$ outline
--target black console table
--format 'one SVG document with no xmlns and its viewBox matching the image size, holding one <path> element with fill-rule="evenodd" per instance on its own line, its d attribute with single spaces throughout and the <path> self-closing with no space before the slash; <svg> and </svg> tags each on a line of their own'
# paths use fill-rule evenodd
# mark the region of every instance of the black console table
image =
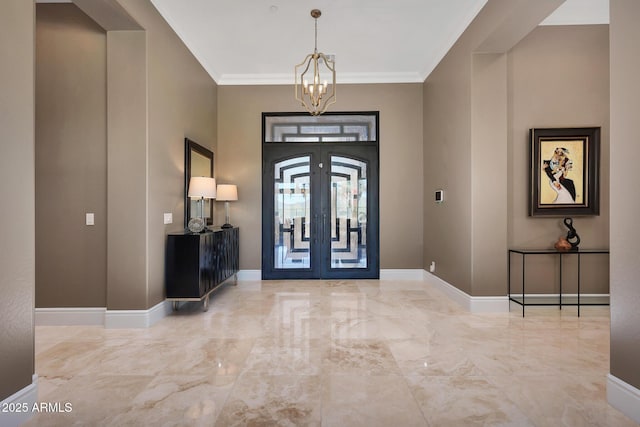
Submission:
<svg viewBox="0 0 640 427">
<path fill-rule="evenodd" d="M 194 233 L 188 232 L 172 233 L 167 236 L 167 241 L 165 267 L 165 287 L 167 300 L 173 301 L 173 309 L 177 310 L 180 301 L 204 301 L 204 310 L 208 310 L 209 294 L 233 276 L 237 284 L 237 273 L 239 269 L 239 228 L 231 228 L 210 230 L 202 233 Z"/>
<path fill-rule="evenodd" d="M 508 249 L 508 293 L 509 301 L 512 301 L 522 306 L 522 315 L 524 318 L 525 312 L 525 306 L 559 306 L 560 310 L 563 306 L 577 306 L 578 316 L 580 316 L 580 305 L 609 305 L 608 302 L 586 303 L 581 303 L 580 298 L 580 281 L 581 271 L 580 267 L 581 257 L 586 255 L 601 254 L 609 254 L 609 250 L 574 250 L 563 252 L 555 250 L 543 249 L 539 250 L 529 249 Z M 525 257 L 531 255 L 555 255 L 559 257 L 559 297 L 557 301 L 537 302 L 526 301 L 525 284 Z M 574 303 L 563 302 L 562 297 L 563 292 L 562 287 L 562 274 L 563 256 L 577 256 L 577 301 Z M 511 288 L 511 262 L 512 254 L 517 254 L 521 255 L 522 263 L 522 295 L 519 297 L 513 295 Z"/>
</svg>

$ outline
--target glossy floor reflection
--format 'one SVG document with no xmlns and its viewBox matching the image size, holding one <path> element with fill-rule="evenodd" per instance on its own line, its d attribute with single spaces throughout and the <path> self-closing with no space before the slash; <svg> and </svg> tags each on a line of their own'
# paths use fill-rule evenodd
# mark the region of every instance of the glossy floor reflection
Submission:
<svg viewBox="0 0 640 427">
<path fill-rule="evenodd" d="M 192 302 L 148 329 L 105 329 L 101 327 L 36 327 L 36 372 L 39 376 L 39 402 L 71 402 L 72 412 L 36 415 L 27 426 L 245 426 L 249 425 L 316 426 L 637 426 L 606 402 L 606 376 L 609 370 L 609 307 L 583 307 L 578 319 L 575 308 L 529 307 L 525 319 L 516 306 L 511 313 L 471 315 L 426 282 L 374 281 L 304 281 L 240 282 L 238 286 L 225 286 L 213 295 L 208 313 Z"/>
</svg>

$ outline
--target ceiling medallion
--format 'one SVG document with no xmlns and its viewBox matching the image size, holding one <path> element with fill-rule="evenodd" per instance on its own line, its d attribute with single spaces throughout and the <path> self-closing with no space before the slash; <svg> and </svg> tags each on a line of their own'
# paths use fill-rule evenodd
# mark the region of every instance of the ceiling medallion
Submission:
<svg viewBox="0 0 640 427">
<path fill-rule="evenodd" d="M 294 70 L 295 74 L 295 99 L 312 115 L 316 116 L 322 114 L 327 110 L 328 106 L 336 102 L 336 83 L 335 60 L 332 56 L 325 55 L 317 50 L 317 20 L 321 15 L 321 11 L 317 9 L 312 9 L 311 14 L 315 21 L 315 43 L 314 52 L 308 55 L 300 64 L 296 65 Z"/>
</svg>

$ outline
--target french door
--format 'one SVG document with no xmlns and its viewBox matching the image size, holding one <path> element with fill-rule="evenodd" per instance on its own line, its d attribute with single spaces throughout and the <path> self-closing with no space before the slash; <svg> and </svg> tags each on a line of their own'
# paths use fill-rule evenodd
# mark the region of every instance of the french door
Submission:
<svg viewBox="0 0 640 427">
<path fill-rule="evenodd" d="M 263 262 L 262 279 L 305 278 L 379 278 L 378 233 L 378 154 L 377 145 L 364 143 L 350 144 L 342 142 L 315 144 L 282 144 L 266 147 L 263 151 Z"/>
</svg>

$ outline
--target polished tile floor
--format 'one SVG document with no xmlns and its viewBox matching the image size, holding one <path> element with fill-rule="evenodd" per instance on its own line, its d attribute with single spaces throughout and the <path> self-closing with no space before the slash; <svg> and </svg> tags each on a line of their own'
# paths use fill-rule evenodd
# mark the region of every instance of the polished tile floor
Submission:
<svg viewBox="0 0 640 427">
<path fill-rule="evenodd" d="M 469 314 L 428 283 L 404 281 L 280 281 L 272 282 L 241 282 L 236 286 L 225 285 L 213 295 L 208 313 L 192 302 L 148 329 L 105 329 L 101 327 L 36 327 L 36 371 L 39 376 L 39 402 L 70 403 L 71 412 L 37 415 L 26 425 L 31 426 L 347 426 L 637 426 L 606 402 L 606 376 L 609 370 L 609 307 L 583 307 L 580 319 L 573 308 L 529 307 L 525 319 L 516 305 L 511 313 Z"/>
</svg>

